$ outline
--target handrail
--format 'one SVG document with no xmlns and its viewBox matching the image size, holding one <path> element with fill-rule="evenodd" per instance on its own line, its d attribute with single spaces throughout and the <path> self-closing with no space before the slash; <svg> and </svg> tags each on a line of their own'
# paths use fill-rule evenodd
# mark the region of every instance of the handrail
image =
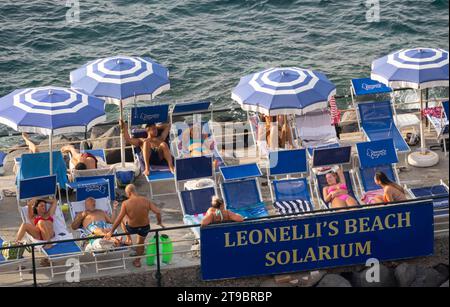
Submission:
<svg viewBox="0 0 450 307">
<path fill-rule="evenodd" d="M 37 279 L 36 274 L 37 270 L 36 265 L 36 261 L 35 248 L 41 246 L 52 244 L 85 241 L 105 238 L 102 236 L 91 236 L 93 237 L 78 238 L 54 241 L 31 243 L 22 245 L 19 247 L 27 248 L 31 248 L 33 281 L 33 286 L 37 288 Z M 167 232 L 176 230 L 196 228 L 201 226 L 199 223 L 194 225 L 184 225 L 157 229 L 153 229 L 148 233 L 154 233 L 156 237 L 156 242 L 157 270 L 156 275 L 158 288 L 162 286 L 162 282 L 161 265 L 159 239 L 159 232 Z M 348 211 L 348 208 L 331 208 L 327 209 L 321 209 L 310 212 L 293 213 L 284 215 L 273 215 L 264 217 L 245 219 L 244 222 L 275 219 L 289 219 L 292 217 L 298 217 L 302 215 L 314 213 L 315 214 L 331 213 L 341 211 Z M 367 205 L 363 205 L 350 209 L 353 210 L 382 207 L 385 206 L 406 204 L 424 201 L 431 201 L 444 198 L 442 196 L 433 196 L 429 197 L 422 197 L 405 201 L 385 202 Z M 129 235 L 128 233 L 119 233 L 111 235 L 114 237 Z M 18 246 L 12 246 L 10 247 L 0 247 L 0 251 L 15 248 Z M 226 224 L 240 224 L 243 222 L 228 222 Z M 206 226 L 207 227 L 220 225 L 222 224 L 214 224 Z"/>
</svg>

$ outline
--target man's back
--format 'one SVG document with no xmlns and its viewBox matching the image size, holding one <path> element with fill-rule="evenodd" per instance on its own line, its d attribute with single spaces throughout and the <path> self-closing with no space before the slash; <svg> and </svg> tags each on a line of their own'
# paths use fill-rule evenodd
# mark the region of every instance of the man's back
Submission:
<svg viewBox="0 0 450 307">
<path fill-rule="evenodd" d="M 148 214 L 149 216 L 150 206 L 149 201 L 145 198 L 141 196 L 134 196 L 124 202 L 126 210 L 126 214 L 128 217 L 128 224 L 132 227 L 136 227 L 145 226 L 149 224 L 149 219 Z"/>
</svg>

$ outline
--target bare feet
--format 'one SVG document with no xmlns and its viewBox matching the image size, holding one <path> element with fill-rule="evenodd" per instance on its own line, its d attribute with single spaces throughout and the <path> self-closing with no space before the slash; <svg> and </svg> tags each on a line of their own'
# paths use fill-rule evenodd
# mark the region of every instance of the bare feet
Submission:
<svg viewBox="0 0 450 307">
<path fill-rule="evenodd" d="M 132 246 L 132 240 L 128 238 L 127 238 L 124 243 L 124 245 L 128 246 Z"/>
<path fill-rule="evenodd" d="M 139 259 L 135 259 L 133 262 L 133 266 L 137 267 L 135 268 L 140 268 L 141 266 L 141 260 Z"/>
</svg>

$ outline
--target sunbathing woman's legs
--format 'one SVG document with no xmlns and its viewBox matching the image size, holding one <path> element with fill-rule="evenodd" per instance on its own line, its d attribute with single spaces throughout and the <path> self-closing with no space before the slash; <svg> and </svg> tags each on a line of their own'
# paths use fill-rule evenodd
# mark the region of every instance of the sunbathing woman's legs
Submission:
<svg viewBox="0 0 450 307">
<path fill-rule="evenodd" d="M 23 223 L 20 227 L 17 234 L 16 238 L 16 242 L 18 242 L 22 241 L 26 233 L 30 235 L 37 240 L 40 240 L 41 238 L 41 234 L 39 228 L 31 224 L 27 223 Z"/>
<path fill-rule="evenodd" d="M 38 153 L 39 151 L 38 147 L 32 142 L 28 134 L 24 132 L 23 134 L 22 132 L 22 137 L 24 140 L 26 144 L 29 148 L 30 153 Z"/>
</svg>

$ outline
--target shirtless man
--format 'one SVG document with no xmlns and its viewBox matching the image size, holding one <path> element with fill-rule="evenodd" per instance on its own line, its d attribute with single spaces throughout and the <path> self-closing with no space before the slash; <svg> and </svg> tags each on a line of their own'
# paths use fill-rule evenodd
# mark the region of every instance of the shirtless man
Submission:
<svg viewBox="0 0 450 307">
<path fill-rule="evenodd" d="M 160 210 L 156 206 L 155 204 L 137 193 L 136 188 L 132 183 L 125 188 L 125 192 L 128 199 L 122 203 L 121 210 L 110 231 L 105 235 L 105 239 L 110 239 L 119 225 L 121 225 L 128 234 L 127 242 L 131 242 L 131 235 L 137 235 L 137 244 L 136 253 L 137 257 L 133 262 L 134 267 L 141 267 L 141 261 L 140 256 L 144 255 L 144 246 L 145 240 L 150 230 L 150 224 L 149 215 L 150 211 L 156 215 L 157 221 L 157 225 L 164 227 L 162 223 Z"/>
<path fill-rule="evenodd" d="M 77 230 L 81 226 L 93 235 L 98 236 L 104 236 L 111 230 L 112 224 L 115 219 L 117 215 L 118 202 L 116 200 L 113 204 L 113 211 L 111 217 L 102 210 L 96 209 L 96 203 L 94 198 L 90 197 L 85 200 L 85 208 L 86 210 L 77 214 L 71 226 L 73 230 Z M 122 243 L 117 237 L 114 241 L 115 245 L 118 246 Z"/>
<path fill-rule="evenodd" d="M 154 124 L 146 126 L 147 138 L 133 138 L 129 135 L 128 130 L 125 126 L 125 121 L 120 121 L 121 129 L 123 129 L 126 142 L 134 146 L 141 148 L 145 165 L 144 175 L 149 177 L 150 173 L 150 162 L 152 151 L 157 154 L 160 160 L 166 160 L 170 170 L 174 174 L 174 167 L 171 153 L 168 144 L 165 142 L 169 134 L 170 130 L 170 124 L 160 124 L 156 125 Z M 163 130 L 162 131 L 158 137 L 159 130 Z"/>
<path fill-rule="evenodd" d="M 81 153 L 72 145 L 66 145 L 61 148 L 61 152 L 65 154 L 70 152 L 71 156 L 71 162 L 75 169 L 78 170 L 97 169 L 98 165 L 98 161 L 96 157 L 93 155 L 89 153 Z"/>
</svg>

